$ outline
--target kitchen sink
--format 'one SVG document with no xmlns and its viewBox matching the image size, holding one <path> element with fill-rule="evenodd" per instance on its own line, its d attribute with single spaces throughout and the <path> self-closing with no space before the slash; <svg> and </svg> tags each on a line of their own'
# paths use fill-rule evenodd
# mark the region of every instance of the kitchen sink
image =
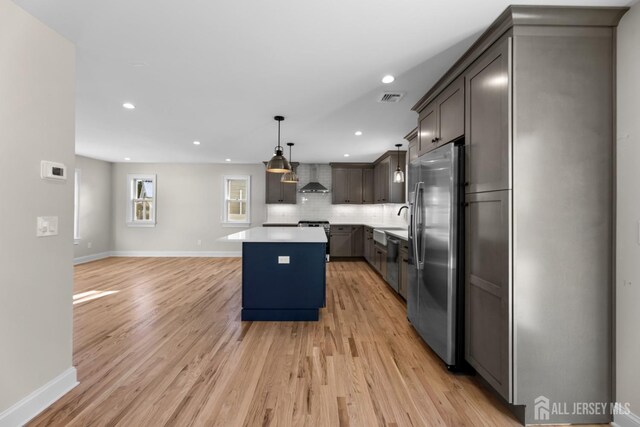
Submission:
<svg viewBox="0 0 640 427">
<path fill-rule="evenodd" d="M 387 237 L 385 232 L 384 230 L 386 229 L 374 229 L 373 232 L 373 237 L 374 241 L 384 246 L 386 246 L 387 242 Z"/>
</svg>

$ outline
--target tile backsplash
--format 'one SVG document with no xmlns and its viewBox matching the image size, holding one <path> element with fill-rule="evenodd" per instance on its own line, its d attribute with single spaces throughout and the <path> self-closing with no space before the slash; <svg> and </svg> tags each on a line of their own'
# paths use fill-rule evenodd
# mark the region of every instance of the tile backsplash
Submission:
<svg viewBox="0 0 640 427">
<path fill-rule="evenodd" d="M 397 216 L 397 211 L 402 205 L 398 204 L 372 205 L 335 205 L 331 204 L 332 197 L 331 193 L 323 194 L 312 193 L 308 194 L 297 192 L 297 205 L 267 205 L 267 222 L 278 223 L 295 223 L 301 220 L 327 220 L 333 223 L 353 223 L 388 224 L 402 226 L 407 225 L 407 210 L 404 210 L 401 216 Z M 299 179 L 298 190 L 308 183 L 312 177 L 314 166 L 317 181 L 331 190 L 331 166 L 326 164 L 311 165 L 302 163 L 297 170 Z"/>
</svg>

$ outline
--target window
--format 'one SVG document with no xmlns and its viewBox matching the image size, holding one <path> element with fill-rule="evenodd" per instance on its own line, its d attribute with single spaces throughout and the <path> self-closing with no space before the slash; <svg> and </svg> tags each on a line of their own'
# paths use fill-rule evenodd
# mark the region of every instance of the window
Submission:
<svg viewBox="0 0 640 427">
<path fill-rule="evenodd" d="M 76 244 L 80 239 L 80 231 L 79 226 L 80 214 L 79 209 L 80 177 L 80 170 L 75 168 L 74 181 L 74 240 Z"/>
<path fill-rule="evenodd" d="M 223 222 L 230 225 L 245 225 L 250 224 L 250 176 L 224 176 L 224 195 L 223 218 Z"/>
<path fill-rule="evenodd" d="M 127 218 L 127 222 L 129 226 L 155 226 L 156 222 L 156 209 L 157 205 L 156 194 L 156 175 L 128 175 L 128 195 Z"/>
</svg>

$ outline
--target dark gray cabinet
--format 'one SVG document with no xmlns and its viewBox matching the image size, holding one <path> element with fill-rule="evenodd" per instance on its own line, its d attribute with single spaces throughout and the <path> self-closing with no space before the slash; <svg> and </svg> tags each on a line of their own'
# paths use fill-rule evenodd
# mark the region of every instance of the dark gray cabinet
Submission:
<svg viewBox="0 0 640 427">
<path fill-rule="evenodd" d="M 375 242 L 374 243 L 374 257 L 373 255 L 374 262 L 373 266 L 386 281 L 387 271 L 387 248 Z"/>
<path fill-rule="evenodd" d="M 330 257 L 352 257 L 352 241 L 351 226 L 331 226 L 330 237 Z"/>
<path fill-rule="evenodd" d="M 418 151 L 418 155 L 421 155 L 430 151 L 435 148 L 437 133 L 437 108 L 435 101 L 428 105 L 427 105 L 425 109 L 421 111 L 419 115 L 418 134 L 418 140 L 419 146 Z"/>
<path fill-rule="evenodd" d="M 454 82 L 438 96 L 436 100 L 438 125 L 437 146 L 440 146 L 457 139 L 464 135 L 465 131 L 464 111 L 465 107 L 464 86 L 464 78 L 461 77 Z"/>
<path fill-rule="evenodd" d="M 375 251 L 374 251 L 373 228 L 365 226 L 364 229 L 364 256 L 368 263 L 372 265 L 374 264 L 374 255 Z"/>
<path fill-rule="evenodd" d="M 362 168 L 362 204 L 371 204 L 375 202 L 374 183 L 374 171 L 373 167 Z"/>
<path fill-rule="evenodd" d="M 509 38 L 503 39 L 472 66 L 466 74 L 467 94 L 466 104 L 467 114 L 466 169 L 467 184 L 466 191 L 470 193 L 511 189 L 510 176 L 509 115 L 510 74 L 509 69 Z"/>
<path fill-rule="evenodd" d="M 464 77 L 460 77 L 451 84 L 419 113 L 418 130 L 418 155 L 421 155 L 438 147 L 462 137 L 465 133 L 465 122 L 464 118 L 465 108 L 465 94 Z"/>
<path fill-rule="evenodd" d="M 330 255 L 333 257 L 360 257 L 364 256 L 365 241 L 364 230 L 363 226 L 359 225 L 330 225 Z"/>
<path fill-rule="evenodd" d="M 297 204 L 297 183 L 283 183 L 280 181 L 283 174 L 279 173 L 273 173 L 265 171 L 266 176 L 265 183 L 266 181 L 265 198 L 266 204 Z M 297 165 L 295 165 L 294 170 L 296 169 Z"/>
<path fill-rule="evenodd" d="M 351 256 L 354 257 L 364 257 L 364 230 L 363 226 L 352 226 L 352 230 L 351 233 L 352 237 L 352 241 Z"/>
<path fill-rule="evenodd" d="M 509 310 L 511 293 L 510 268 L 511 264 L 509 243 L 511 226 L 510 213 L 510 190 L 472 194 L 466 195 L 466 281 L 465 285 L 466 303 L 466 335 L 465 358 L 504 398 L 509 398 L 511 391 L 511 355 L 512 348 Z"/>
<path fill-rule="evenodd" d="M 347 166 L 339 167 L 332 165 L 332 204 L 363 204 L 363 170 L 359 167 L 351 167 Z"/>
<path fill-rule="evenodd" d="M 394 152 L 388 152 L 386 155 L 377 161 L 374 168 L 375 194 L 376 203 L 406 203 L 405 187 L 405 183 L 393 183 L 393 174 L 399 164 L 401 169 L 406 173 L 406 152 L 400 152 L 400 155 Z"/>
<path fill-rule="evenodd" d="M 408 147 L 407 151 L 408 155 L 408 161 L 411 162 L 419 157 L 419 149 L 418 132 L 417 127 L 404 137 L 408 143 Z"/>
<path fill-rule="evenodd" d="M 399 283 L 398 292 L 405 300 L 407 299 L 408 283 L 408 243 L 405 241 L 401 241 L 398 263 L 399 265 Z"/>
</svg>

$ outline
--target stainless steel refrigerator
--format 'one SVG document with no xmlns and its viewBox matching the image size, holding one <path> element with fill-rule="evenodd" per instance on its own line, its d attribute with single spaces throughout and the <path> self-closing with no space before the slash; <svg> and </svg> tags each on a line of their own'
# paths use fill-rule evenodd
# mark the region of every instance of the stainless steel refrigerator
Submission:
<svg viewBox="0 0 640 427">
<path fill-rule="evenodd" d="M 443 360 L 450 369 L 462 368 L 464 357 L 463 347 L 464 339 L 464 312 L 463 245 L 464 239 L 463 226 L 464 198 L 463 147 L 450 143 L 421 156 L 410 163 L 408 172 L 410 211 L 409 238 L 409 277 L 407 301 L 407 314 L 409 320 L 424 340 Z"/>
</svg>

